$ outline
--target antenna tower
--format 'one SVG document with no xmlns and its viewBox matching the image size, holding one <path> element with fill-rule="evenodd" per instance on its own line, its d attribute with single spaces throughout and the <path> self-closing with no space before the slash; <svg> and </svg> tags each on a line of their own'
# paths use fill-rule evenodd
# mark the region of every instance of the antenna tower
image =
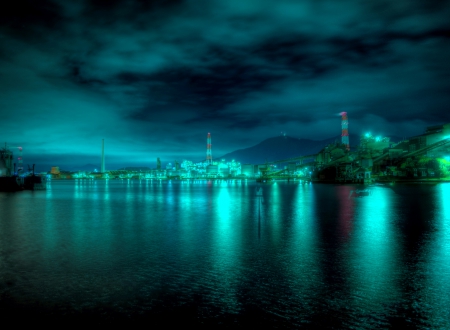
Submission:
<svg viewBox="0 0 450 330">
<path fill-rule="evenodd" d="M 209 164 L 207 165 L 212 164 L 212 160 L 211 145 L 211 135 L 212 134 L 208 133 L 207 138 L 207 144 L 206 159 L 206 163 Z"/>
<path fill-rule="evenodd" d="M 105 171 L 105 162 L 104 145 L 104 139 L 102 139 L 102 148 L 101 165 L 101 173 L 104 173 Z"/>
<path fill-rule="evenodd" d="M 348 121 L 347 112 L 341 112 L 340 114 L 342 117 L 341 122 L 342 130 L 341 141 L 345 146 L 348 151 L 350 150 L 349 140 L 348 127 Z"/>
</svg>

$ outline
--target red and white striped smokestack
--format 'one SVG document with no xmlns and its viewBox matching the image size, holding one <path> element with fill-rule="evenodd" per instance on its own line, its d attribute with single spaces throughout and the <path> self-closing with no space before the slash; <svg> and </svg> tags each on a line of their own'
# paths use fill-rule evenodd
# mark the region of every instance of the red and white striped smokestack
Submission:
<svg viewBox="0 0 450 330">
<path fill-rule="evenodd" d="M 207 144 L 206 159 L 206 163 L 208 164 L 212 164 L 212 160 L 211 143 L 211 135 L 212 134 L 208 133 L 207 138 Z"/>
<path fill-rule="evenodd" d="M 347 112 L 341 112 L 340 115 L 342 116 L 341 123 L 342 130 L 341 139 L 342 144 L 344 144 L 345 145 L 347 150 L 350 150 L 349 140 L 348 125 L 348 121 Z"/>
</svg>

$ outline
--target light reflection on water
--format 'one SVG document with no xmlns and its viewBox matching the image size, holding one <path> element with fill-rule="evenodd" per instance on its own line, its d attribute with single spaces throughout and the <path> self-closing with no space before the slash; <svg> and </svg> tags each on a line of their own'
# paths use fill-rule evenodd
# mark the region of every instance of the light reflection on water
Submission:
<svg viewBox="0 0 450 330">
<path fill-rule="evenodd" d="M 426 308 L 427 316 L 433 321 L 437 323 L 442 322 L 443 318 L 447 317 L 447 322 L 449 319 L 450 301 L 450 294 L 443 294 L 450 292 L 450 200 L 450 184 L 441 184 L 434 192 L 435 196 L 434 200 L 435 206 L 432 211 L 431 219 L 432 223 L 431 233 L 434 237 L 425 244 L 422 250 L 422 259 L 427 261 L 424 265 L 422 272 L 425 278 L 424 282 L 420 287 L 422 293 L 421 298 L 421 302 Z"/>
<path fill-rule="evenodd" d="M 400 258 L 398 254 L 401 241 L 394 224 L 397 219 L 392 205 L 394 197 L 392 191 L 381 189 L 373 189 L 372 194 L 369 198 L 363 198 L 351 199 L 355 202 L 354 209 L 358 211 L 348 220 L 353 222 L 352 234 L 353 238 L 349 243 L 347 271 L 351 280 L 352 298 L 355 304 L 361 305 L 374 312 L 382 312 L 386 307 L 394 302 L 396 298 L 400 296 L 396 283 L 399 279 L 398 269 L 402 269 L 398 264 Z"/>
<path fill-rule="evenodd" d="M 286 183 L 263 184 L 263 203 L 256 196 L 257 185 L 253 182 L 213 181 L 186 182 L 151 180 L 53 181 L 46 191 L 11 193 L 0 193 L 0 297 L 7 302 L 35 302 L 54 310 L 57 303 L 75 310 L 81 309 L 95 311 L 108 305 L 114 313 L 150 313 L 154 307 L 195 305 L 197 319 L 213 319 L 219 316 L 232 319 L 256 310 L 266 321 L 279 320 L 279 324 L 324 326 L 370 328 L 411 325 L 421 328 L 449 327 L 450 257 L 450 184 L 388 188 L 373 186 L 368 197 L 348 197 L 357 186 Z"/>
</svg>

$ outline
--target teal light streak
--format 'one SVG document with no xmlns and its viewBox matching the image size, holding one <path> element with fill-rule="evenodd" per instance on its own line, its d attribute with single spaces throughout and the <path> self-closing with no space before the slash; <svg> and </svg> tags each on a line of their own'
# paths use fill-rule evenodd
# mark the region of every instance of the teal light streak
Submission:
<svg viewBox="0 0 450 330">
<path fill-rule="evenodd" d="M 265 205 L 270 211 L 268 212 L 266 221 L 270 225 L 269 229 L 272 242 L 277 245 L 281 244 L 281 232 L 283 219 L 281 217 L 281 206 L 282 202 L 281 189 L 280 185 L 275 182 L 275 183 L 271 185 L 263 186 L 264 190 L 267 191 L 268 197 L 266 200 L 267 205 Z"/>
<path fill-rule="evenodd" d="M 304 297 L 304 302 L 306 306 L 309 300 L 313 300 L 319 294 L 323 276 L 319 260 L 320 260 L 318 245 L 318 237 L 316 207 L 314 206 L 317 202 L 315 197 L 315 193 L 312 185 L 298 184 L 294 196 L 295 201 L 292 205 L 291 213 L 293 222 L 291 232 L 292 236 L 288 238 L 288 263 L 287 274 L 288 278 L 292 284 L 293 289 L 296 294 Z"/>
<path fill-rule="evenodd" d="M 435 216 L 431 215 L 430 221 L 434 227 L 428 238 L 429 242 L 425 245 L 419 258 L 426 263 L 427 272 L 424 275 L 423 285 L 421 287 L 421 296 L 426 304 L 435 307 L 427 310 L 426 318 L 433 324 L 442 324 L 442 328 L 447 328 L 450 315 L 449 309 L 450 303 L 450 295 L 446 293 L 450 292 L 450 189 L 450 183 L 440 183 L 434 190 L 436 203 L 436 207 L 433 211 Z M 432 299 L 427 297 L 433 297 Z"/>
<path fill-rule="evenodd" d="M 216 186 L 212 188 L 211 192 L 217 196 L 212 195 L 213 207 L 212 219 L 213 225 L 212 229 L 213 233 L 213 240 L 211 262 L 212 272 L 221 280 L 214 283 L 221 294 L 219 303 L 225 310 L 236 313 L 239 309 L 239 302 L 238 291 L 240 283 L 240 278 L 242 243 L 241 229 L 242 223 L 235 220 L 239 218 L 239 211 L 241 207 L 241 201 L 236 188 L 234 188 L 225 181 L 219 181 Z M 233 195 L 229 192 L 232 191 Z"/>
<path fill-rule="evenodd" d="M 354 228 L 352 232 L 353 237 L 350 247 L 354 257 L 347 266 L 348 270 L 352 275 L 350 278 L 352 289 L 359 294 L 354 296 L 355 300 L 359 296 L 371 297 L 371 308 L 378 306 L 381 310 L 384 305 L 391 303 L 398 295 L 398 288 L 394 270 L 398 268 L 396 264 L 402 259 L 397 255 L 400 237 L 396 235 L 397 231 L 392 222 L 398 220 L 393 217 L 394 212 L 391 204 L 396 195 L 389 189 L 372 187 L 370 196 L 356 199 L 355 204 L 357 211 L 354 218 Z"/>
</svg>

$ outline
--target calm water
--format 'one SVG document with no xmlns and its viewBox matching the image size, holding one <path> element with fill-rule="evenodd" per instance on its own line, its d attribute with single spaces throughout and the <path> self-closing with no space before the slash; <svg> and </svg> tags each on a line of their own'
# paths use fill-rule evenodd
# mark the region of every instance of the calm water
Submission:
<svg viewBox="0 0 450 330">
<path fill-rule="evenodd" d="M 89 321 L 99 323 L 131 322 L 168 323 L 178 322 L 229 326 L 267 325 L 278 327 L 306 327 L 321 326 L 362 329 L 407 327 L 414 328 L 450 328 L 450 184 L 427 186 L 370 187 L 371 196 L 351 198 L 349 192 L 362 186 L 285 183 L 263 185 L 263 201 L 260 205 L 255 192 L 257 183 L 210 182 L 94 181 L 52 181 L 47 191 L 0 193 L 0 313 L 2 317 L 51 322 Z"/>
</svg>

